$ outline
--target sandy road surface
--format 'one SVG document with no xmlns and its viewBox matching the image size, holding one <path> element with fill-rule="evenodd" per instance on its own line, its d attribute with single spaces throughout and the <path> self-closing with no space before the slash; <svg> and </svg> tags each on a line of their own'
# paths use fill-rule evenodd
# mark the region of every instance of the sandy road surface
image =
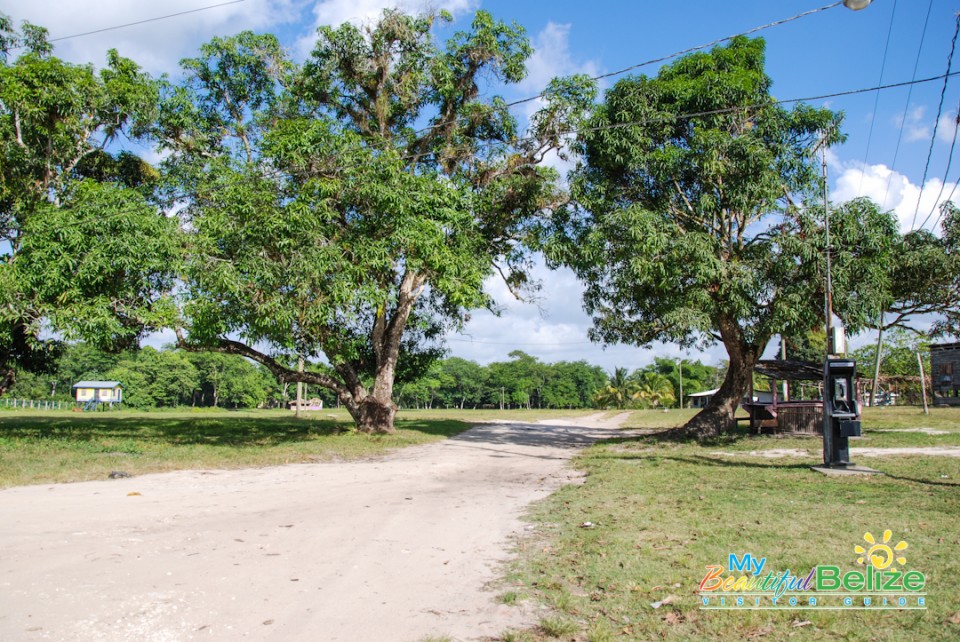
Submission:
<svg viewBox="0 0 960 642">
<path fill-rule="evenodd" d="M 0 640 L 174 641 L 179 640 L 282 640 L 405 641 L 444 635 L 462 640 L 481 639 L 523 624 L 534 615 L 499 603 L 485 584 L 498 577 L 499 563 L 507 557 L 510 535 L 524 529 L 519 517 L 531 503 L 578 476 L 565 465 L 576 450 L 609 433 L 620 417 L 604 423 L 598 415 L 576 423 L 485 425 L 440 443 L 404 449 L 373 461 L 296 465 L 252 470 L 175 472 L 118 480 L 14 488 L 0 491 Z"/>
</svg>

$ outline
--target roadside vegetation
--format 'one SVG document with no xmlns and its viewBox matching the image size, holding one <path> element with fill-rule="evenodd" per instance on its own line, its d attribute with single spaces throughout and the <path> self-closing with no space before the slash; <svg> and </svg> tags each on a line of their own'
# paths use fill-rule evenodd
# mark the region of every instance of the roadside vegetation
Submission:
<svg viewBox="0 0 960 642">
<path fill-rule="evenodd" d="M 666 441 L 647 435 L 620 438 L 588 448 L 574 463 L 588 475 L 583 485 L 569 485 L 535 507 L 531 517 L 537 534 L 518 543 L 520 558 L 501 590 L 515 603 L 533 599 L 554 609 L 534 630 L 504 632 L 503 640 L 650 640 L 738 639 L 955 640 L 960 636 L 960 613 L 953 597 L 960 590 L 957 523 L 960 518 L 960 458 L 906 455 L 855 460 L 886 473 L 878 476 L 826 477 L 809 469 L 821 460 L 820 439 L 746 436 L 701 444 Z M 906 568 L 925 572 L 929 589 L 927 611 L 701 611 L 697 588 L 708 564 L 726 565 L 730 553 L 767 557 L 768 568 L 806 572 L 818 564 L 835 564 L 846 570 L 857 568 L 854 548 L 868 531 L 878 537 L 885 529 L 908 543 Z M 866 409 L 864 437 L 851 447 L 960 446 L 960 409 L 931 409 L 929 416 L 913 407 Z M 684 422 L 682 413 L 634 412 L 627 424 L 635 428 L 659 429 Z M 805 449 L 807 456 L 769 457 L 771 450 Z M 920 428 L 947 433 L 894 432 Z"/>
</svg>

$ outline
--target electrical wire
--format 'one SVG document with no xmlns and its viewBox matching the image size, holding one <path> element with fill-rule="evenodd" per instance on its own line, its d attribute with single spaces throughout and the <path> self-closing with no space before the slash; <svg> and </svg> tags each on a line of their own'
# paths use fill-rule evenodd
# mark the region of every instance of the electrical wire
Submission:
<svg viewBox="0 0 960 642">
<path fill-rule="evenodd" d="M 124 28 L 153 22 L 195 13 L 230 5 L 239 4 L 248 0 L 230 0 L 230 1 L 166 15 L 127 23 L 76 34 L 48 39 L 48 42 L 57 42 L 69 39 L 91 35 Z"/>
<path fill-rule="evenodd" d="M 913 89 L 912 84 L 907 93 L 907 97 L 899 130 L 893 158 L 890 167 L 891 171 L 886 183 L 884 195 L 882 203 L 886 203 L 890 187 L 897 161 L 901 144 L 908 111 Z M 916 79 L 922 52 L 932 11 L 933 0 L 929 0 L 927 12 L 921 33 L 920 43 L 918 49 L 911 78 Z"/>
<path fill-rule="evenodd" d="M 957 140 L 957 131 L 960 126 L 960 105 L 958 105 L 958 111 L 955 118 L 953 135 L 944 176 L 939 193 L 934 201 L 933 207 L 930 212 L 924 220 L 920 227 L 921 229 L 925 227 L 927 223 L 937 210 L 946 185 L 947 178 L 951 169 L 952 161 Z M 941 215 L 939 215 L 933 225 L 934 229 L 939 222 Z"/>
<path fill-rule="evenodd" d="M 960 185 L 960 178 L 958 178 L 958 180 L 954 183 L 954 187 L 952 189 L 945 202 L 948 202 L 952 200 L 955 192 L 956 192 L 958 185 Z M 938 218 L 937 223 L 939 223 L 939 216 Z M 941 214 L 940 216 L 942 216 L 942 212 Z"/>
<path fill-rule="evenodd" d="M 927 157 L 918 195 L 915 210 L 911 224 L 911 232 L 915 225 L 925 184 L 927 177 L 935 143 L 940 119 L 942 114 L 944 101 L 952 65 L 953 56 L 956 49 L 957 38 L 960 33 L 960 13 L 957 13 L 956 20 L 955 32 L 952 39 L 951 46 L 947 61 L 947 71 L 942 89 L 936 117 Z"/>
<path fill-rule="evenodd" d="M 821 12 L 834 8 L 842 4 L 842 0 L 828 5 L 814 9 L 783 19 L 759 26 L 737 34 L 718 39 L 664 56 L 635 64 L 619 70 L 591 77 L 590 80 L 595 81 L 620 75 L 639 68 L 662 62 L 687 54 L 702 50 L 739 37 L 753 34 L 766 29 L 778 26 Z M 505 106 L 510 107 L 544 98 L 545 92 L 538 95 L 510 102 Z"/>
<path fill-rule="evenodd" d="M 865 171 L 869 157 L 872 140 L 878 109 L 880 93 L 876 92 L 872 116 L 871 118 L 863 164 L 864 171 L 861 172 L 857 193 L 858 196 L 862 195 L 862 188 L 865 175 Z M 887 60 L 894 21 L 897 5 L 897 0 L 894 0 L 891 13 L 881 66 L 878 84 L 882 84 Z"/>
<path fill-rule="evenodd" d="M 668 120 L 683 120 L 744 110 L 756 109 L 765 107 L 821 100 L 899 88 L 904 86 L 922 84 L 944 79 L 960 75 L 960 71 L 957 71 L 917 80 L 907 81 L 876 86 L 799 98 L 775 100 L 765 104 L 741 105 L 734 107 L 716 109 L 673 116 L 665 116 L 660 118 L 620 123 L 614 123 L 595 127 L 579 128 L 556 132 L 557 135 L 580 133 L 620 128 L 646 124 Z"/>
</svg>

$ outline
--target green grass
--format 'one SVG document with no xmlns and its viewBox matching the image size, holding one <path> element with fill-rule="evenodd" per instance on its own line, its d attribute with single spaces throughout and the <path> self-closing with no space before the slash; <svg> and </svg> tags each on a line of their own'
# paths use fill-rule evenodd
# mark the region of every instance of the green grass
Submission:
<svg viewBox="0 0 960 642">
<path fill-rule="evenodd" d="M 887 457 L 863 461 L 887 474 L 883 476 L 832 478 L 810 471 L 809 465 L 819 460 L 820 440 L 755 437 L 704 445 L 665 442 L 649 437 L 615 440 L 587 449 L 574 463 L 589 474 L 583 486 L 567 486 L 535 507 L 531 519 L 538 525 L 537 536 L 520 543 L 521 558 L 508 580 L 520 599 L 535 598 L 554 608 L 556 622 L 577 623 L 574 632 L 540 626 L 523 633 L 529 640 L 608 640 L 790 639 L 799 640 L 960 640 L 960 601 L 960 530 L 960 459 L 944 457 Z M 819 564 L 835 564 L 848 571 L 857 568 L 854 548 L 868 531 L 879 537 L 886 528 L 909 543 L 906 567 L 927 574 L 928 611 L 700 611 L 697 590 L 708 564 L 726 565 L 730 553 L 766 556 L 769 570 L 804 572 Z M 883 409 L 868 410 L 865 420 L 872 446 L 942 444 L 932 436 L 879 432 L 891 428 L 927 426 L 950 431 L 953 440 L 960 432 L 960 409 L 936 410 L 928 416 L 913 408 Z M 791 447 L 802 442 L 814 455 L 808 459 L 767 459 L 743 454 L 751 450 Z M 634 427 L 663 428 L 658 415 L 646 426 L 644 415 L 633 414 Z M 651 604 L 672 598 L 657 609 Z"/>
<path fill-rule="evenodd" d="M 235 468 L 359 458 L 379 455 L 396 448 L 436 441 L 464 431 L 477 421 L 529 421 L 594 414 L 598 411 L 504 410 L 402 410 L 397 417 L 397 434 L 386 436 L 370 436 L 351 432 L 352 420 L 343 408 L 304 413 L 298 420 L 288 411 L 229 411 L 209 408 L 149 411 L 111 411 L 88 413 L 0 409 L 0 488 L 28 484 L 104 479 L 114 469 L 132 474 L 202 468 Z"/>
<path fill-rule="evenodd" d="M 471 427 L 466 423 L 452 419 L 425 420 L 400 418 L 396 435 L 372 436 L 350 432 L 350 418 L 341 410 L 307 413 L 298 420 L 288 411 L 186 411 L 150 412 L 120 411 L 92 413 L 21 411 L 0 413 L 0 487 L 30 484 L 102 479 L 115 470 L 136 474 L 184 469 L 256 467 L 282 464 L 360 458 L 380 455 L 391 449 L 440 440 Z"/>
</svg>

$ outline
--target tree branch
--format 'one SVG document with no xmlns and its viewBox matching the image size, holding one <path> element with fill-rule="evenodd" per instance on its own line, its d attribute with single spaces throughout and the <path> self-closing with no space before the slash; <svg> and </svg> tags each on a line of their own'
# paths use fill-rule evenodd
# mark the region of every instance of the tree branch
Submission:
<svg viewBox="0 0 960 642">
<path fill-rule="evenodd" d="M 277 377 L 281 383 L 300 382 L 319 386 L 332 390 L 342 397 L 350 395 L 350 391 L 340 382 L 325 374 L 307 371 L 299 372 L 295 369 L 284 366 L 268 355 L 239 342 L 221 338 L 212 346 L 199 345 L 191 344 L 184 339 L 182 333 L 178 328 L 177 333 L 177 347 L 193 352 L 198 352 L 211 349 L 220 353 L 237 355 L 248 358 L 261 364 Z"/>
</svg>

